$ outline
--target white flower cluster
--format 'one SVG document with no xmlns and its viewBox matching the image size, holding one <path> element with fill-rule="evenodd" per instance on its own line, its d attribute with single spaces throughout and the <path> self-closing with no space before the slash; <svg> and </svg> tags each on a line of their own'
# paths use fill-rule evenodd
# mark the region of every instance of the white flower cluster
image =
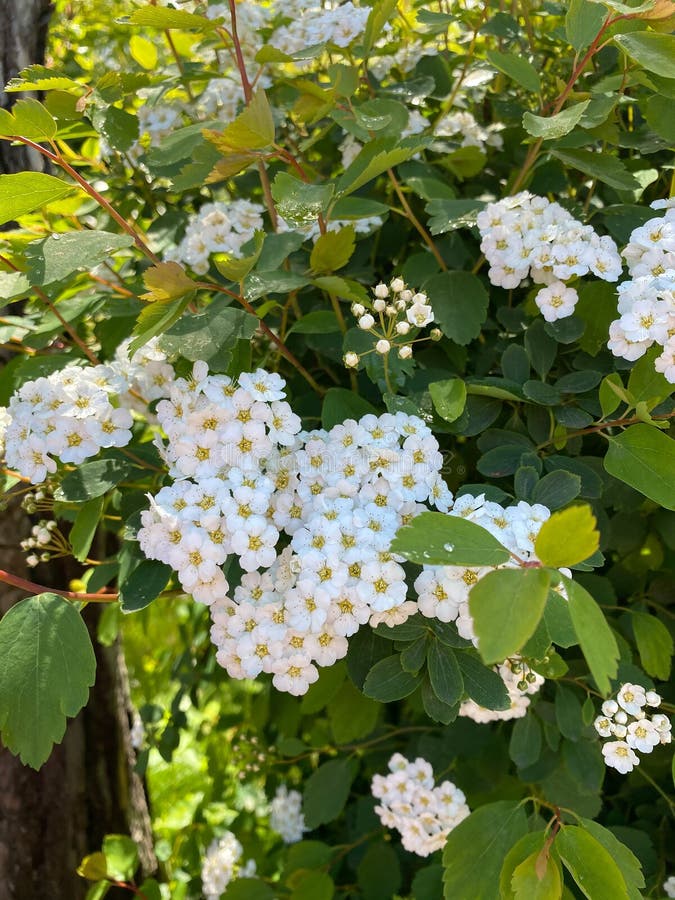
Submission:
<svg viewBox="0 0 675 900">
<path fill-rule="evenodd" d="M 531 701 L 531 696 L 539 691 L 545 680 L 542 676 L 527 667 L 525 663 L 517 658 L 505 661 L 493 668 L 502 679 L 507 689 L 511 706 L 505 710 L 493 710 L 485 708 L 470 699 L 465 700 L 460 707 L 459 715 L 470 718 L 480 724 L 484 724 L 495 721 L 505 721 L 523 717 L 526 713 Z"/>
<path fill-rule="evenodd" d="M 451 830 L 470 814 L 465 795 L 450 781 L 435 784 L 432 766 L 421 757 L 412 762 L 396 752 L 388 762 L 389 774 L 385 776 L 377 774 L 373 777 L 371 788 L 372 794 L 380 803 L 374 807 L 384 827 L 394 828 L 401 834 L 402 842 L 405 849 L 420 856 L 425 857 L 443 847 Z"/>
<path fill-rule="evenodd" d="M 292 18 L 288 25 L 284 25 L 277 29 L 270 40 L 271 45 L 289 55 L 308 47 L 320 44 L 329 43 L 341 48 L 346 48 L 359 36 L 364 32 L 371 7 L 366 6 L 361 8 L 348 1 L 340 4 L 333 4 L 328 7 L 311 4 L 301 6 L 299 15 Z M 283 5 L 279 5 L 284 15 L 289 15 Z"/>
<path fill-rule="evenodd" d="M 503 148 L 503 140 L 499 132 L 504 128 L 501 124 L 491 124 L 486 127 L 479 124 L 471 113 L 463 110 L 448 112 L 436 121 L 434 128 L 434 136 L 453 138 L 459 141 L 461 147 L 473 146 L 484 152 L 488 147 Z"/>
<path fill-rule="evenodd" d="M 423 56 L 434 56 L 438 54 L 439 48 L 435 42 L 423 42 L 417 39 L 412 40 L 408 39 L 401 41 L 396 51 L 392 54 L 379 52 L 368 60 L 369 71 L 380 81 L 390 74 L 392 69 L 397 69 L 400 73 L 405 74 L 413 70 Z M 381 49 L 379 41 L 376 49 Z"/>
<path fill-rule="evenodd" d="M 255 231 L 263 228 L 263 206 L 246 200 L 239 199 L 226 202 L 205 203 L 196 214 L 190 218 L 185 234 L 180 244 L 165 253 L 164 259 L 178 262 L 185 262 L 198 274 L 205 274 L 209 267 L 209 257 L 214 253 L 225 253 L 238 259 L 242 255 L 241 247 L 253 238 Z"/>
<path fill-rule="evenodd" d="M 78 464 L 95 455 L 103 448 L 125 447 L 131 439 L 132 415 L 128 408 L 165 395 L 166 387 L 173 377 L 173 370 L 153 340 L 129 359 L 127 341 L 118 348 L 116 359 L 110 365 L 82 366 L 73 364 L 49 375 L 24 383 L 11 398 L 9 406 L 0 419 L 0 429 L 4 424 L 5 460 L 7 465 L 35 484 L 40 483 L 56 471 L 57 462 Z"/>
<path fill-rule="evenodd" d="M 270 816 L 269 823 L 271 829 L 280 835 L 285 844 L 295 843 L 301 840 L 303 835 L 307 830 L 302 809 L 302 795 L 296 790 L 288 790 L 286 785 L 282 784 L 277 789 L 274 797 L 270 805 Z"/>
<path fill-rule="evenodd" d="M 663 890 L 668 898 L 675 898 L 675 874 L 666 880 L 663 885 Z"/>
<path fill-rule="evenodd" d="M 620 687 L 616 700 L 607 700 L 602 705 L 602 714 L 594 720 L 594 726 L 599 735 L 604 738 L 614 737 L 619 739 L 604 743 L 602 750 L 606 765 L 615 769 L 622 774 L 630 772 L 641 761 L 636 751 L 643 753 L 651 753 L 655 746 L 671 743 L 671 723 L 667 716 L 656 712 L 649 718 L 644 707 L 658 708 L 661 703 L 661 696 L 653 691 L 647 691 L 641 685 L 626 683 Z"/>
<path fill-rule="evenodd" d="M 239 862 L 243 854 L 243 847 L 233 833 L 228 831 L 219 839 L 214 840 L 208 848 L 202 864 L 201 876 L 204 900 L 219 900 L 230 882 L 241 877 L 250 877 L 256 874 L 256 864 L 254 860 L 249 860 L 243 865 Z"/>
<path fill-rule="evenodd" d="M 610 236 L 598 236 L 591 226 L 584 225 L 558 204 L 522 191 L 514 196 L 488 205 L 478 214 L 477 223 L 481 236 L 481 250 L 490 264 L 488 275 L 492 284 L 508 289 L 516 288 L 529 276 L 535 284 L 545 285 L 535 297 L 535 302 L 546 320 L 550 322 L 572 315 L 578 299 L 577 291 L 564 283 L 571 278 L 586 275 L 589 271 L 605 281 L 616 281 L 621 273 L 621 262 L 616 245 Z"/>
<path fill-rule="evenodd" d="M 12 397 L 7 411 L 11 419 L 5 434 L 5 457 L 7 465 L 34 483 L 40 483 L 56 471 L 57 462 L 79 464 L 98 453 L 102 448 L 123 447 L 131 440 L 132 415 L 127 409 L 114 406 L 112 400 L 128 387 L 113 366 L 87 366 L 70 365 L 61 370 L 25 383 Z"/>
<path fill-rule="evenodd" d="M 614 355 L 632 361 L 637 360 L 654 344 L 660 345 L 664 350 L 655 360 L 655 371 L 662 373 L 670 383 L 675 383 L 675 206 L 669 206 L 663 216 L 655 217 L 633 231 L 628 244 L 622 253 L 627 262 L 631 279 L 618 285 L 618 318 L 610 324 L 608 346 Z"/>
<path fill-rule="evenodd" d="M 396 277 L 387 285 L 381 282 L 373 289 L 374 297 L 367 308 L 363 303 L 353 303 L 351 309 L 358 322 L 358 327 L 373 336 L 374 345 L 372 349 L 359 354 L 352 351 L 346 353 L 343 358 L 347 368 L 356 368 L 363 357 L 374 352 L 386 357 L 392 349 L 396 349 L 401 359 L 410 359 L 413 353 L 412 345 L 426 338 L 416 338 L 419 329 L 428 325 L 434 321 L 434 313 L 426 294 L 413 291 L 407 288 L 403 279 Z M 431 335 L 432 339 L 440 339 L 441 333 L 436 328 Z"/>
</svg>

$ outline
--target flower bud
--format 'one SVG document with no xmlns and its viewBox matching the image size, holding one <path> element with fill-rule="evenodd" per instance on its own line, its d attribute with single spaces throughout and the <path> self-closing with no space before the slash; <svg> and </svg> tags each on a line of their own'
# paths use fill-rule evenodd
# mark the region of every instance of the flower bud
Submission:
<svg viewBox="0 0 675 900">
<path fill-rule="evenodd" d="M 373 303 L 373 307 L 376 312 L 380 313 L 384 311 L 386 307 L 386 303 L 384 299 L 378 297 Z"/>
<path fill-rule="evenodd" d="M 367 313 L 359 318 L 358 323 L 359 328 L 366 330 L 370 330 L 373 326 L 375 322 L 373 316 Z"/>
<path fill-rule="evenodd" d="M 400 278 L 394 278 L 390 283 L 391 290 L 396 293 L 399 293 L 405 289 L 405 282 Z"/>
<path fill-rule="evenodd" d="M 365 314 L 366 308 L 362 304 L 358 303 L 353 303 L 351 309 L 352 312 L 355 317 L 359 318 Z"/>
<path fill-rule="evenodd" d="M 344 363 L 346 367 L 350 368 L 354 368 L 358 366 L 359 360 L 358 355 L 354 352 L 349 351 L 345 354 L 343 358 Z"/>
<path fill-rule="evenodd" d="M 412 347 L 409 345 L 404 345 L 399 348 L 398 355 L 401 359 L 408 359 L 412 357 Z"/>
<path fill-rule="evenodd" d="M 389 289 L 385 283 L 379 283 L 374 289 L 375 297 L 383 299 L 389 297 Z"/>
<path fill-rule="evenodd" d="M 440 341 L 442 337 L 442 333 L 440 329 L 435 328 L 430 331 L 430 337 L 432 341 Z"/>
<path fill-rule="evenodd" d="M 390 342 L 385 339 L 381 339 L 376 342 L 375 348 L 378 353 L 385 355 L 390 351 L 391 347 Z"/>
<path fill-rule="evenodd" d="M 401 321 L 396 326 L 396 330 L 397 334 L 401 335 L 405 335 L 409 333 L 410 329 L 410 323 L 406 321 Z"/>
</svg>

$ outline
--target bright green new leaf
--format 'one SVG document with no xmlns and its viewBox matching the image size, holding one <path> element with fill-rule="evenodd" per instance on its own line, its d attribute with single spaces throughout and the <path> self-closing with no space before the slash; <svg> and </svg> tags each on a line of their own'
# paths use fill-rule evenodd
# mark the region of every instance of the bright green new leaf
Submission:
<svg viewBox="0 0 675 900">
<path fill-rule="evenodd" d="M 190 301 L 192 293 L 172 299 L 156 300 L 151 303 L 141 311 L 132 332 L 133 339 L 129 346 L 129 353 L 132 355 L 152 338 L 167 331 L 180 318 Z"/>
<path fill-rule="evenodd" d="M 39 65 L 32 65 L 23 69 L 17 77 L 11 79 L 4 89 L 6 93 L 29 91 L 65 91 L 79 94 L 85 91 L 85 86 L 65 76 L 55 74 L 55 69 Z"/>
<path fill-rule="evenodd" d="M 542 855 L 542 851 L 535 851 L 516 867 L 511 878 L 511 886 L 515 900 L 560 900 L 562 893 L 562 877 L 559 865 L 550 854 Z"/>
<path fill-rule="evenodd" d="M 302 226 L 315 223 L 318 217 L 326 212 L 334 191 L 333 183 L 319 184 L 308 184 L 286 173 L 280 172 L 275 177 L 271 187 L 272 195 L 280 215 L 290 224 L 294 226 Z"/>
<path fill-rule="evenodd" d="M 464 410 L 466 403 L 467 391 L 465 383 L 460 379 L 450 379 L 440 382 L 433 382 L 429 384 L 429 392 L 435 409 L 439 416 L 448 422 L 454 422 L 460 417 Z"/>
<path fill-rule="evenodd" d="M 303 809 L 307 827 L 312 830 L 323 824 L 333 821 L 340 815 L 347 801 L 354 776 L 354 771 L 348 759 L 342 758 L 328 761 L 321 765 L 306 781 L 304 790 Z"/>
<path fill-rule="evenodd" d="M 361 303 L 365 305 L 370 301 L 370 296 L 363 286 L 358 282 L 335 275 L 326 275 L 313 279 L 312 283 L 321 289 L 352 302 Z"/>
<path fill-rule="evenodd" d="M 54 233 L 44 239 L 31 242 L 26 249 L 26 271 L 31 284 L 42 286 L 63 280 L 74 273 L 88 271 L 107 259 L 118 250 L 130 247 L 134 240 L 128 235 L 119 235 L 102 231 L 75 231 L 63 233 Z"/>
<path fill-rule="evenodd" d="M 528 830 L 525 808 L 515 801 L 501 801 L 480 806 L 450 832 L 443 851 L 444 881 L 444 900 L 458 900 L 463 897 L 475 900 L 496 900 L 500 895 L 499 878 L 504 858 L 510 849 Z"/>
<path fill-rule="evenodd" d="M 515 81 L 530 92 L 539 93 L 541 89 L 540 77 L 536 69 L 525 57 L 511 53 L 506 53 L 495 50 L 488 50 L 487 58 L 491 65 Z"/>
<path fill-rule="evenodd" d="M 397 8 L 397 0 L 377 0 L 373 5 L 367 21 L 363 41 L 363 54 L 367 57 L 374 44 L 381 36 L 384 28 L 388 21 L 394 14 Z"/>
<path fill-rule="evenodd" d="M 613 857 L 600 842 L 581 826 L 569 825 L 560 829 L 553 844 L 565 867 L 569 871 L 580 890 L 588 900 L 630 900 L 623 876 Z"/>
<path fill-rule="evenodd" d="M 654 615 L 640 612 L 634 612 L 631 618 L 634 633 L 642 666 L 647 674 L 662 681 L 667 681 L 670 676 L 673 647 L 673 638 L 670 632 L 663 622 Z"/>
<path fill-rule="evenodd" d="M 153 70 L 157 67 L 158 53 L 157 48 L 154 43 L 138 34 L 133 34 L 129 41 L 129 51 L 134 60 L 145 69 L 149 70 Z"/>
<path fill-rule="evenodd" d="M 143 275 L 144 284 L 148 289 L 147 293 L 140 295 L 142 299 L 150 303 L 168 301 L 179 298 L 196 289 L 196 284 L 186 273 L 184 268 L 178 263 L 173 261 L 157 263 L 146 270 Z"/>
<path fill-rule="evenodd" d="M 597 551 L 600 538 L 595 517 L 589 505 L 577 505 L 561 511 L 554 512 L 549 519 L 544 522 L 535 541 L 535 554 L 544 565 L 556 568 L 573 566 L 587 559 Z"/>
<path fill-rule="evenodd" d="M 550 577 L 547 571 L 538 568 L 529 569 L 519 568 L 493 571 L 484 576 L 472 587 L 469 599 L 469 607 L 474 623 L 474 629 L 478 639 L 478 649 L 484 661 L 489 664 L 500 662 L 519 651 L 534 633 L 541 618 L 547 598 Z"/>
<path fill-rule="evenodd" d="M 0 225 L 43 207 L 52 202 L 62 198 L 76 189 L 75 185 L 69 184 L 53 176 L 37 172 L 20 172 L 15 174 L 0 175 Z"/>
<path fill-rule="evenodd" d="M 601 825 L 591 820 L 582 818 L 579 823 L 609 852 L 623 876 L 631 900 L 641 900 L 642 895 L 640 890 L 645 887 L 645 879 L 642 872 L 640 862 L 631 850 L 610 831 Z"/>
<path fill-rule="evenodd" d="M 542 117 L 526 111 L 523 116 L 523 126 L 530 135 L 546 140 L 557 139 L 569 133 L 580 120 L 591 100 L 586 100 L 575 104 L 550 117 Z"/>
<path fill-rule="evenodd" d="M 157 7 L 148 5 L 133 11 L 129 18 L 129 24 L 154 27 L 161 29 L 175 29 L 187 31 L 198 31 L 207 33 L 216 29 L 220 20 L 207 18 L 190 12 L 164 7 Z"/>
<path fill-rule="evenodd" d="M 106 834 L 103 841 L 103 852 L 106 859 L 108 872 L 111 877 L 123 881 L 132 879 L 139 864 L 138 846 L 130 837 L 120 834 Z"/>
<path fill-rule="evenodd" d="M 38 770 L 48 758 L 54 743 L 60 743 L 65 732 L 67 717 L 74 717 L 86 703 L 95 678 L 96 662 L 88 631 L 79 612 L 72 604 L 55 594 L 45 593 L 24 600 L 11 607 L 0 621 L 0 734 L 6 747 L 27 765 Z"/>
<path fill-rule="evenodd" d="M 446 336 L 457 344 L 466 345 L 478 336 L 486 318 L 489 298 L 488 293 L 480 279 L 474 274 L 464 271 L 442 272 L 432 277 L 424 287 L 433 306 L 435 321 Z"/>
<path fill-rule="evenodd" d="M 74 557 L 80 562 L 84 562 L 87 557 L 101 517 L 104 503 L 104 496 L 88 500 L 78 512 L 70 532 L 69 538 Z"/>
<path fill-rule="evenodd" d="M 310 267 L 314 273 L 327 273 L 335 271 L 345 266 L 353 254 L 355 247 L 355 232 L 353 226 L 348 225 L 335 232 L 329 231 L 321 235 L 315 243 L 310 256 Z"/>
<path fill-rule="evenodd" d="M 639 31 L 626 34 L 615 35 L 614 41 L 626 54 L 646 69 L 664 78 L 675 79 L 675 35 L 669 34 L 661 34 L 649 31 Z"/>
<path fill-rule="evenodd" d="M 656 503 L 670 510 L 675 510 L 675 440 L 654 427 L 644 424 L 635 424 L 616 437 L 609 437 L 609 448 L 603 461 L 604 467 L 609 474 L 629 485 Z"/>
<path fill-rule="evenodd" d="M 245 151 L 262 150 L 274 143 L 275 131 L 273 115 L 264 90 L 260 87 L 254 93 L 248 105 L 220 134 L 217 141 L 218 149 L 235 151 Z M 212 134 L 211 139 L 216 144 L 216 138 Z"/>
<path fill-rule="evenodd" d="M 450 516 L 443 513 L 428 511 L 416 516 L 409 525 L 402 526 L 397 532 L 390 548 L 391 551 L 421 565 L 497 566 L 509 560 L 510 556 L 508 551 L 490 532 L 473 522 L 458 516 Z"/>
<path fill-rule="evenodd" d="M 620 191 L 634 191 L 641 188 L 640 182 L 630 173 L 619 159 L 608 154 L 603 154 L 581 149 L 558 149 L 548 151 L 564 164 L 604 183 Z"/>
<path fill-rule="evenodd" d="M 39 142 L 48 142 L 56 135 L 57 129 L 56 121 L 44 106 L 36 98 L 19 99 L 13 106 L 11 112 L 0 108 L 0 135 L 15 135 Z"/>
<path fill-rule="evenodd" d="M 568 602 L 570 615 L 582 650 L 592 674 L 602 694 L 606 696 L 611 690 L 611 679 L 616 677 L 618 669 L 619 650 L 616 641 L 604 615 L 596 602 L 586 589 L 572 579 L 564 578 L 564 582 L 569 598 Z"/>
<path fill-rule="evenodd" d="M 258 229 L 254 234 L 254 252 L 246 257 L 236 258 L 223 254 L 218 254 L 215 258 L 215 264 L 218 270 L 229 280 L 236 283 L 242 282 L 251 271 L 259 260 L 263 247 L 265 239 L 265 233 Z"/>
</svg>

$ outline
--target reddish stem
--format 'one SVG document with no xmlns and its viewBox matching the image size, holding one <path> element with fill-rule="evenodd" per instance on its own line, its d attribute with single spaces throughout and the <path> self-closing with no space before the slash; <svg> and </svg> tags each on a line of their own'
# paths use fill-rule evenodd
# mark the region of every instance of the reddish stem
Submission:
<svg viewBox="0 0 675 900">
<path fill-rule="evenodd" d="M 0 569 L 0 581 L 18 588 L 30 594 L 52 593 L 69 600 L 108 603 L 117 601 L 118 597 L 118 593 L 90 593 L 59 590 L 54 588 L 38 584 L 22 578 Z"/>
</svg>

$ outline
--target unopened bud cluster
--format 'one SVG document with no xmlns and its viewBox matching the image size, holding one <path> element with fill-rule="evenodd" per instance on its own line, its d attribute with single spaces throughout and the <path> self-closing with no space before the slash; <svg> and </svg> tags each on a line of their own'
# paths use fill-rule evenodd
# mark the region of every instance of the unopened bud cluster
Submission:
<svg viewBox="0 0 675 900">
<path fill-rule="evenodd" d="M 448 780 L 436 786 L 432 766 L 425 759 L 418 758 L 412 762 L 397 752 L 388 760 L 389 773 L 385 776 L 377 774 L 373 777 L 371 788 L 373 797 L 380 801 L 375 810 L 384 826 L 396 829 L 401 835 L 403 845 L 405 849 L 420 856 L 425 857 L 442 848 L 451 830 L 470 814 L 464 793 Z"/>
<path fill-rule="evenodd" d="M 353 351 L 347 352 L 344 357 L 345 367 L 356 368 L 363 357 L 373 352 L 385 357 L 392 351 L 396 351 L 401 359 L 411 359 L 413 352 L 413 344 L 427 338 L 417 338 L 420 329 L 434 322 L 433 309 L 426 294 L 408 289 L 403 279 L 396 277 L 388 285 L 382 282 L 373 289 L 374 299 L 367 305 L 356 302 L 352 304 L 351 310 L 357 321 L 358 327 L 373 336 L 373 348 L 360 354 Z M 441 332 L 435 328 L 429 337 L 434 340 L 440 340 Z"/>
<path fill-rule="evenodd" d="M 594 726 L 599 735 L 604 738 L 617 738 L 603 744 L 602 751 L 606 765 L 623 774 L 630 772 L 641 762 L 637 752 L 648 754 L 658 745 L 671 743 L 671 721 L 664 714 L 654 713 L 651 717 L 647 715 L 646 706 L 656 710 L 662 704 L 660 695 L 637 684 L 626 683 L 621 686 L 616 698 L 605 701 L 602 705 L 602 714 L 595 719 Z"/>
<path fill-rule="evenodd" d="M 26 551 L 31 551 L 27 557 L 26 562 L 29 567 L 35 567 L 41 562 L 47 562 L 51 559 L 51 554 L 48 549 L 53 549 L 54 534 L 57 530 L 57 522 L 53 520 L 48 520 L 44 519 L 32 527 L 30 536 L 21 542 L 20 547 Z"/>
</svg>

